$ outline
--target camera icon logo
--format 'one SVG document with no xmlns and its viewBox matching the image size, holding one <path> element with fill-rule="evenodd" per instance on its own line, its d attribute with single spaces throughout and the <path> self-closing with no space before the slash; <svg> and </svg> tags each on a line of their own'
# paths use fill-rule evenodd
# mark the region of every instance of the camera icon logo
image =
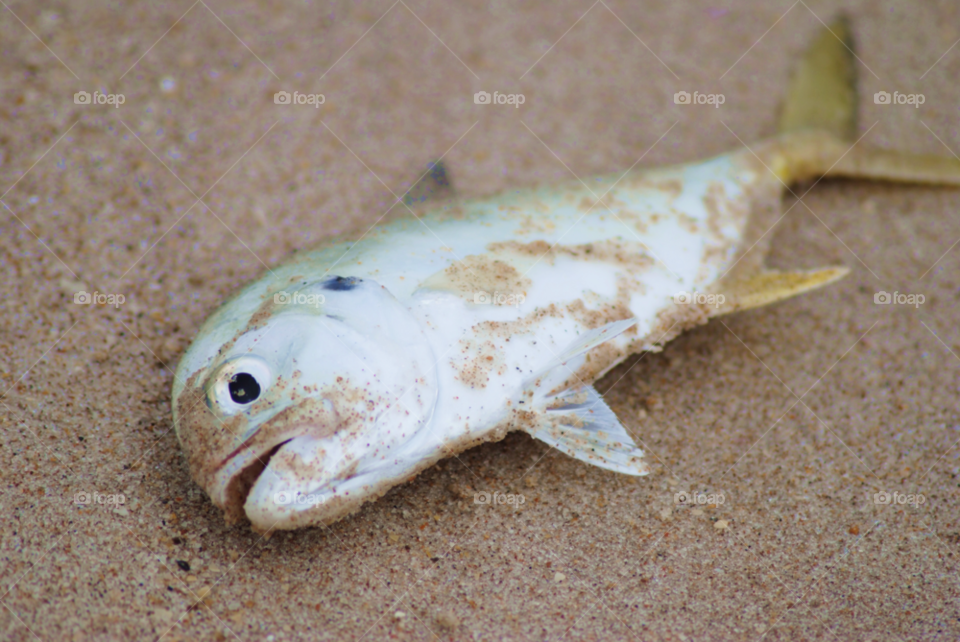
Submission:
<svg viewBox="0 0 960 642">
<path fill-rule="evenodd" d="M 273 494 L 273 499 L 274 503 L 281 506 L 285 506 L 294 502 L 295 496 L 292 491 L 287 490 L 285 491 L 279 491 Z"/>
<path fill-rule="evenodd" d="M 874 103 L 880 105 L 884 105 L 891 104 L 891 96 L 888 92 L 884 91 L 874 93 Z"/>
<path fill-rule="evenodd" d="M 675 104 L 682 105 L 691 104 L 691 95 L 686 91 L 682 91 L 675 93 L 673 99 Z"/>
<path fill-rule="evenodd" d="M 482 492 L 474 494 L 474 504 L 491 504 L 491 498 L 490 493 L 486 492 Z"/>
<path fill-rule="evenodd" d="M 886 491 L 882 491 L 873 494 L 874 503 L 878 505 L 887 505 L 891 504 L 892 500 L 892 494 Z"/>
<path fill-rule="evenodd" d="M 289 92 L 283 91 L 274 93 L 274 103 L 280 105 L 286 105 L 291 104 L 291 96 Z"/>
<path fill-rule="evenodd" d="M 91 495 L 88 493 L 83 491 L 75 494 L 74 499 L 75 504 L 83 505 L 87 505 L 91 503 Z"/>
<path fill-rule="evenodd" d="M 884 291 L 880 291 L 874 294 L 874 304 L 892 304 L 892 297 L 888 292 Z"/>
<path fill-rule="evenodd" d="M 281 291 L 274 294 L 274 300 L 275 304 L 282 305 L 289 304 L 291 301 L 291 295 L 285 291 Z"/>
<path fill-rule="evenodd" d="M 88 92 L 84 91 L 74 93 L 74 103 L 80 105 L 86 105 L 91 104 L 91 96 Z"/>
<path fill-rule="evenodd" d="M 489 293 L 483 291 L 479 291 L 474 294 L 474 304 L 487 304 L 491 303 L 491 299 Z"/>
<path fill-rule="evenodd" d="M 485 105 L 491 103 L 491 96 L 488 92 L 484 91 L 479 91 L 474 94 L 474 103 L 480 105 Z"/>
<path fill-rule="evenodd" d="M 688 505 L 693 503 L 693 498 L 688 491 L 681 491 L 674 494 L 674 502 L 679 505 Z"/>
<path fill-rule="evenodd" d="M 687 292 L 682 291 L 673 296 L 675 304 L 680 304 L 684 305 L 692 303 L 692 298 L 691 294 Z"/>
<path fill-rule="evenodd" d="M 92 304 L 92 295 L 82 290 L 75 293 L 74 296 L 74 303 L 80 305 Z"/>
</svg>

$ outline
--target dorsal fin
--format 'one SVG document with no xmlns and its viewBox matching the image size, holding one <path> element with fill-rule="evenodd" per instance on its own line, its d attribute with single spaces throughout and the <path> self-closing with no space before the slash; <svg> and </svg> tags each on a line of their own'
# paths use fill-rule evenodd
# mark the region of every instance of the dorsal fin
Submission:
<svg viewBox="0 0 960 642">
<path fill-rule="evenodd" d="M 429 163 L 426 172 L 420 175 L 418 179 L 403 196 L 403 203 L 408 206 L 452 194 L 453 190 L 443 160 Z"/>
</svg>

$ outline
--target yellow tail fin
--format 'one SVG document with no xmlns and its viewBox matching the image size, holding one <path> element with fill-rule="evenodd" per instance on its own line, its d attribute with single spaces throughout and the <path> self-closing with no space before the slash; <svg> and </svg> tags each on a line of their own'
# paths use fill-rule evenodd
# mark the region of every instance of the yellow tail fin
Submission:
<svg viewBox="0 0 960 642">
<path fill-rule="evenodd" d="M 824 176 L 925 184 L 960 186 L 960 159 L 953 157 L 916 154 L 873 148 L 863 144 L 852 145 L 857 133 L 857 100 L 854 43 L 849 21 L 842 15 L 821 32 L 805 52 L 789 84 L 780 119 L 777 137 L 758 148 L 758 154 L 783 182 L 790 183 Z"/>
<path fill-rule="evenodd" d="M 849 23 L 845 16 L 841 16 L 823 30 L 806 51 L 791 80 L 783 106 L 778 130 L 780 134 L 812 129 L 830 132 L 839 139 L 851 140 L 856 136 L 857 108 L 856 75 L 853 40 Z"/>
</svg>

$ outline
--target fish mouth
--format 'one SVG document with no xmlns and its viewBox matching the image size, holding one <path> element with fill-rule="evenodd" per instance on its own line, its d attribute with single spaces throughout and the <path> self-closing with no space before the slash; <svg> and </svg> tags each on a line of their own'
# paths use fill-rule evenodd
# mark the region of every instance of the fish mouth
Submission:
<svg viewBox="0 0 960 642">
<path fill-rule="evenodd" d="M 317 430 L 309 425 L 296 424 L 269 438 L 253 436 L 224 459 L 213 475 L 209 494 L 215 505 L 222 509 L 228 525 L 249 520 L 256 531 L 263 532 L 275 527 L 288 528 L 285 524 L 301 519 L 301 513 L 324 513 L 323 502 L 334 495 L 326 489 L 328 483 L 337 478 L 323 462 L 315 459 L 304 461 L 304 454 L 316 451 L 322 440 L 316 437 Z M 332 470 L 339 470 L 342 466 L 334 465 Z"/>
<path fill-rule="evenodd" d="M 226 475 L 230 476 L 224 483 L 217 483 L 217 488 L 222 490 L 218 503 L 224 511 L 228 522 L 233 523 L 239 520 L 245 516 L 244 506 L 251 491 L 262 474 L 267 468 L 272 458 L 287 444 L 292 441 L 293 436 L 278 443 L 259 456 L 253 451 L 248 449 L 244 451 L 243 447 L 226 459 L 216 475 L 218 482 Z M 233 461 L 239 458 L 247 461 L 246 465 Z M 229 473 L 230 469 L 236 470 L 239 464 L 239 472 Z"/>
</svg>

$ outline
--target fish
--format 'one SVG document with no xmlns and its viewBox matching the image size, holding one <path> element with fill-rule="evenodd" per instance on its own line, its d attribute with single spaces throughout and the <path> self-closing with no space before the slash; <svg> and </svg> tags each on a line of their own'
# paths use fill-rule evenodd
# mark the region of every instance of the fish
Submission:
<svg viewBox="0 0 960 642">
<path fill-rule="evenodd" d="M 852 31 L 843 15 L 820 32 L 801 58 L 788 89 L 775 135 L 708 160 L 509 191 L 478 199 L 457 199 L 442 162 L 427 171 L 434 187 L 403 198 L 413 214 L 377 227 L 361 237 L 338 237 L 299 255 L 246 286 L 209 317 L 177 365 L 172 392 L 173 424 L 193 478 L 232 524 L 245 520 L 259 533 L 332 524 L 439 461 L 520 430 L 575 459 L 617 473 L 642 477 L 652 472 L 642 450 L 592 384 L 633 353 L 657 351 L 682 332 L 718 317 L 770 304 L 831 284 L 849 272 L 844 265 L 793 271 L 768 270 L 763 262 L 787 186 L 827 176 L 960 186 L 960 161 L 855 145 L 857 101 Z"/>
</svg>

